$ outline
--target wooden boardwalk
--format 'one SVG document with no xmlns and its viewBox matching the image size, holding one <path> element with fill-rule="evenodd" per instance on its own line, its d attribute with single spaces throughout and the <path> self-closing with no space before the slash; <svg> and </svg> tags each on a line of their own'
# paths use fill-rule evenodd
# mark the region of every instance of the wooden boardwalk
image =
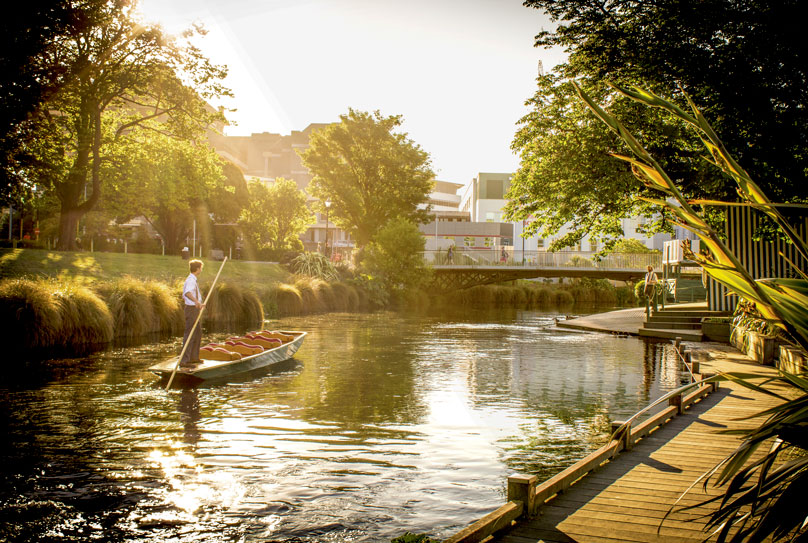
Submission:
<svg viewBox="0 0 808 543">
<path fill-rule="evenodd" d="M 545 503 L 533 519 L 519 521 L 511 528 L 498 532 L 492 541 L 508 543 L 561 542 L 676 542 L 703 541 L 707 535 L 702 531 L 705 521 L 700 515 L 710 510 L 705 508 L 673 513 L 660 525 L 662 518 L 679 496 L 703 473 L 734 451 L 739 442 L 737 438 L 716 433 L 720 429 L 756 426 L 761 420 L 739 421 L 735 419 L 757 413 L 777 403 L 775 399 L 731 383 L 723 382 L 720 389 L 690 407 L 685 413 L 674 418 L 637 443 L 632 450 L 624 452 Z M 696 352 L 704 371 L 758 371 L 774 373 L 773 369 L 751 364 L 747 358 L 728 347 L 718 347 Z M 708 487 L 707 494 L 699 482 L 680 503 L 695 504 L 710 496 L 721 494 L 722 490 Z"/>
</svg>

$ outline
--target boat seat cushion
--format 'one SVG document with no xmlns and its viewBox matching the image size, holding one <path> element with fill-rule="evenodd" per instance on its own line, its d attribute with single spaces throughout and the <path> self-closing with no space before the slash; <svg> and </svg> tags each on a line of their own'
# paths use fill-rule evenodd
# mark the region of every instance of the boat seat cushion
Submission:
<svg viewBox="0 0 808 543">
<path fill-rule="evenodd" d="M 277 331 L 270 331 L 264 330 L 256 333 L 257 334 L 269 339 L 278 339 L 285 343 L 292 341 L 294 338 L 294 336 L 281 333 Z"/>
<path fill-rule="evenodd" d="M 227 361 L 238 360 L 242 358 L 240 353 L 230 351 L 212 344 L 204 347 L 200 348 L 200 359 L 204 360 Z"/>
<path fill-rule="evenodd" d="M 251 333 L 246 335 L 245 342 L 249 344 L 256 344 L 266 349 L 270 349 L 275 348 L 283 344 L 281 340 L 273 338 L 270 339 L 260 335 Z"/>
<path fill-rule="evenodd" d="M 263 347 L 257 346 L 250 346 L 243 342 L 239 341 L 226 341 L 223 346 L 225 348 L 230 351 L 234 351 L 239 353 L 243 355 L 250 355 L 257 354 L 264 351 Z"/>
</svg>

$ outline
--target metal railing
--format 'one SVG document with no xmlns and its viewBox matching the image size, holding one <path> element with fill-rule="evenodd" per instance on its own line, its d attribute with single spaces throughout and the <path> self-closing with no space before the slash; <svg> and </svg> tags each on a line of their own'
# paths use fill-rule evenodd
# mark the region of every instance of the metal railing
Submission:
<svg viewBox="0 0 808 543">
<path fill-rule="evenodd" d="M 424 261 L 434 266 L 498 266 L 540 268 L 554 268 L 644 270 L 650 265 L 656 270 L 661 269 L 663 256 L 659 253 L 612 253 L 597 260 L 593 259 L 595 252 L 571 251 L 558 252 L 487 249 L 456 247 L 451 255 L 446 250 L 428 251 L 423 252 Z"/>
</svg>

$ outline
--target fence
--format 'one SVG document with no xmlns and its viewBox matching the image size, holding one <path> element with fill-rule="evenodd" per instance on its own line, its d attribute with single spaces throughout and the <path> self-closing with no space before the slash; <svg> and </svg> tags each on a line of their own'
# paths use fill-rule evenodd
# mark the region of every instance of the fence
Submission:
<svg viewBox="0 0 808 543">
<path fill-rule="evenodd" d="M 650 264 L 656 271 L 662 268 L 662 253 L 611 253 L 598 260 L 594 259 L 595 252 L 566 251 L 560 252 L 483 249 L 472 249 L 456 247 L 452 255 L 440 250 L 423 252 L 424 261 L 434 266 L 497 266 L 547 268 L 581 268 L 645 270 Z"/>
</svg>

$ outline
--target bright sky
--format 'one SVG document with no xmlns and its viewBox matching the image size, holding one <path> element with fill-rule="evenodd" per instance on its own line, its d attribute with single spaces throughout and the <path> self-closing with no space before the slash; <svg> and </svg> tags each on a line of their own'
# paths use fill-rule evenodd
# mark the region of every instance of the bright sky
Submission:
<svg viewBox="0 0 808 543">
<path fill-rule="evenodd" d="M 535 49 L 532 44 L 535 33 L 552 25 L 540 11 L 523 7 L 520 0 L 180 0 L 140 0 L 145 19 L 161 23 L 171 33 L 201 21 L 209 32 L 198 44 L 212 61 L 230 67 L 226 82 L 236 97 L 221 104 L 238 110 L 228 117 L 237 124 L 226 129 L 228 135 L 247 135 L 257 132 L 291 133 L 313 122 L 334 122 L 350 108 L 404 115 L 403 130 L 431 156 L 438 179 L 466 184 L 479 172 L 507 172 L 516 170 L 519 159 L 509 150 L 518 119 L 528 111 L 523 102 L 534 93 L 538 61 L 542 60 L 545 72 L 564 59 L 563 52 Z"/>
</svg>

